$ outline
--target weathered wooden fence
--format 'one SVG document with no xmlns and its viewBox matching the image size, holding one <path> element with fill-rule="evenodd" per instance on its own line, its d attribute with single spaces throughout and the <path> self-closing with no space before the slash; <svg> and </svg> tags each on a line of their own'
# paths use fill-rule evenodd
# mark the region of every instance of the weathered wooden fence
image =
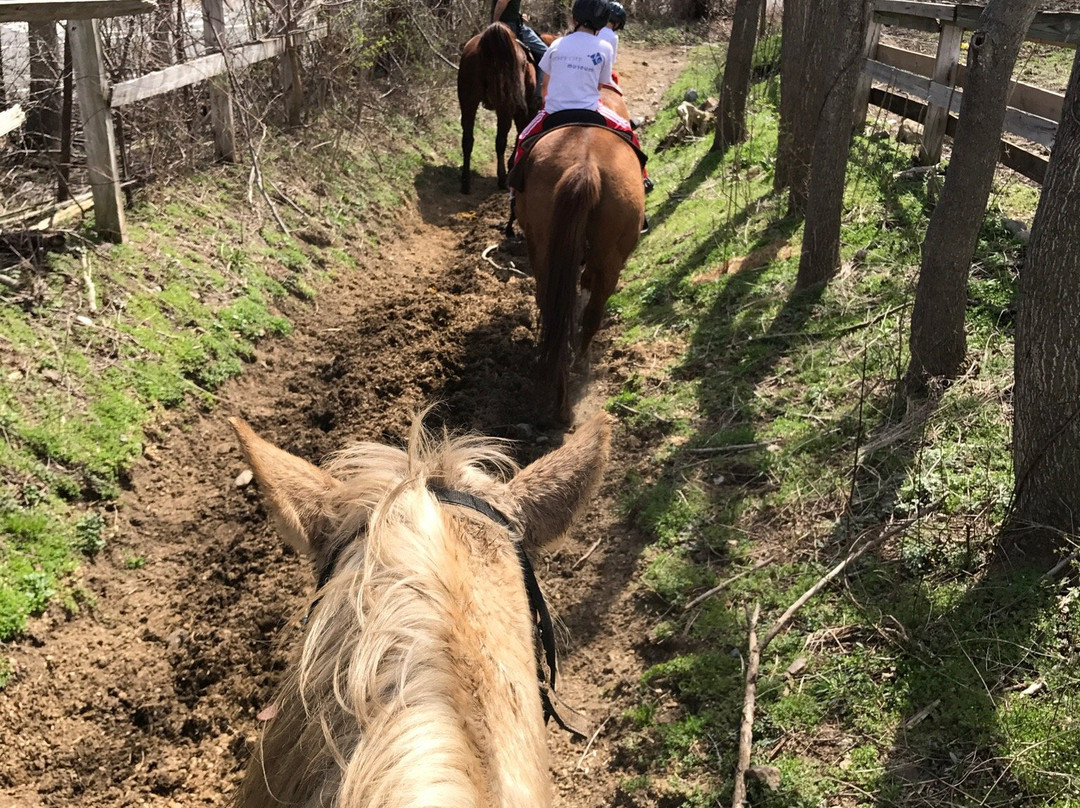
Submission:
<svg viewBox="0 0 1080 808">
<path fill-rule="evenodd" d="M 963 32 L 977 28 L 982 7 L 966 4 L 875 0 L 873 18 L 866 38 L 864 71 L 856 101 L 859 120 L 864 120 L 868 102 L 924 124 L 919 160 L 924 166 L 939 162 L 945 136 L 953 134 L 960 105 L 966 70 L 960 63 Z M 1004 130 L 1024 140 L 1051 149 L 1060 119 L 1064 96 L 1023 82 L 1012 82 Z M 1037 15 L 1028 32 L 1027 40 L 1066 47 L 1080 45 L 1080 13 L 1046 12 Z M 884 26 L 895 26 L 939 34 L 936 57 L 926 55 L 878 42 Z M 1001 163 L 1040 183 L 1046 171 L 1047 158 L 1021 145 L 1002 140 Z"/>
<path fill-rule="evenodd" d="M 203 0 L 203 34 L 207 55 L 110 86 L 106 75 L 99 29 L 99 19 L 149 12 L 156 7 L 152 0 L 0 0 L 0 22 L 66 20 L 78 101 L 83 122 L 87 167 L 92 194 L 96 231 L 104 238 L 122 242 L 126 233 L 116 141 L 112 113 L 114 109 L 204 81 L 211 81 L 210 106 L 216 157 L 224 162 L 237 159 L 231 90 L 226 73 L 279 56 L 283 97 L 289 122 L 298 123 L 304 97 L 300 78 L 298 49 L 303 43 L 319 39 L 327 33 L 325 25 L 302 30 L 294 27 L 278 36 L 224 48 L 224 12 L 222 0 Z M 25 117 L 19 106 L 0 112 L 0 137 L 21 125 Z"/>
</svg>

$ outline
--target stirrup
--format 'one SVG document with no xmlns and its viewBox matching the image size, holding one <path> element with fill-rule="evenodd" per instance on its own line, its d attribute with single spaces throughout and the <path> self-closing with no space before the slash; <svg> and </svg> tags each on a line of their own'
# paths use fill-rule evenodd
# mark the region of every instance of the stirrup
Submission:
<svg viewBox="0 0 1080 808">
<path fill-rule="evenodd" d="M 643 179 L 644 189 L 646 194 L 650 193 L 654 189 L 654 185 L 651 179 L 647 175 Z"/>
</svg>

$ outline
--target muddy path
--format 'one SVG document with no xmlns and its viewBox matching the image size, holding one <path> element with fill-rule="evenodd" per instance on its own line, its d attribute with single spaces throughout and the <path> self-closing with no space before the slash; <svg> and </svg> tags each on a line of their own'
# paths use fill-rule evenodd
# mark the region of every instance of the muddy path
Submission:
<svg viewBox="0 0 1080 808">
<path fill-rule="evenodd" d="M 534 307 L 530 279 L 502 279 L 481 253 L 501 240 L 496 227 L 505 216 L 505 197 L 495 191 L 490 165 L 470 198 L 458 195 L 456 166 L 431 166 L 417 179 L 418 203 L 403 213 L 380 249 L 311 304 L 286 304 L 296 332 L 289 339 L 265 342 L 242 378 L 226 387 L 219 407 L 210 412 L 187 412 L 160 426 L 111 518 L 109 548 L 80 574 L 94 604 L 71 619 L 57 607 L 35 621 L 24 640 L 5 649 L 16 675 L 0 695 L 0 808 L 48 806 L 189 806 L 227 803 L 257 733 L 257 712 L 268 703 L 299 635 L 296 618 L 313 580 L 307 564 L 281 544 L 268 523 L 255 487 L 234 484 L 242 464 L 225 417 L 239 413 L 280 446 L 315 462 L 352 439 L 401 441 L 412 411 L 438 400 L 434 420 L 456 428 L 516 438 L 522 463 L 541 454 L 560 438 L 524 425 L 530 413 Z M 613 805 L 619 781 L 635 772 L 623 769 L 615 750 L 647 656 L 647 614 L 654 604 L 633 585 L 643 541 L 616 514 L 620 484 L 627 470 L 644 463 L 647 449 L 617 429 L 611 470 L 599 499 L 557 553 L 537 561 L 537 572 L 565 626 L 560 696 L 602 729 L 589 747 L 551 728 L 557 806 Z M 626 46 L 619 55 L 624 81 L 636 115 L 653 108 L 686 59 L 682 48 L 642 51 Z M 612 344 L 617 325 L 609 321 L 598 337 L 589 394 L 578 413 L 590 411 L 631 371 L 651 358 Z M 501 264 L 525 262 L 523 246 L 497 249 L 490 257 Z M 486 161 L 490 145 L 477 142 L 479 157 Z"/>
</svg>

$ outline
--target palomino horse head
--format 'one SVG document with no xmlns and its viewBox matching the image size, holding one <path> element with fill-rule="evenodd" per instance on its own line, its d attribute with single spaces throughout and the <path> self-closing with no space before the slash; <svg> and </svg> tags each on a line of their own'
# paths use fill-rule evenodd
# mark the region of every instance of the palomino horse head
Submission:
<svg viewBox="0 0 1080 808">
<path fill-rule="evenodd" d="M 633 149 L 614 131 L 594 126 L 558 128 L 539 139 L 520 167 L 521 189 L 516 192 L 516 212 L 526 238 L 540 315 L 540 381 L 545 394 L 554 395 L 555 418 L 566 423 L 572 418 L 569 385 L 570 365 L 575 358 L 584 365 L 591 341 L 600 325 L 606 302 L 614 291 L 623 266 L 637 243 L 644 217 L 644 189 L 640 163 Z"/>
<path fill-rule="evenodd" d="M 551 793 L 532 616 L 519 554 L 534 553 L 562 535 L 598 485 L 609 452 L 610 422 L 600 413 L 567 439 L 563 446 L 519 471 L 496 443 L 473 437 L 435 441 L 414 424 L 407 451 L 368 443 L 343 450 L 323 470 L 270 444 L 236 418 L 233 425 L 283 539 L 311 558 L 320 583 L 309 611 L 301 654 L 275 701 L 237 799 L 239 808 L 336 805 L 340 808 L 420 808 L 424 806 L 549 806 Z"/>
<path fill-rule="evenodd" d="M 485 30 L 468 41 L 462 48 L 457 79 L 458 98 L 461 112 L 463 164 L 461 175 L 461 193 L 469 193 L 471 184 L 470 163 L 474 139 L 473 134 L 477 110 L 481 103 L 497 113 L 496 145 L 498 188 L 506 188 L 505 152 L 511 123 L 520 131 L 526 126 L 537 110 L 535 73 L 523 47 L 519 44 L 510 28 L 502 23 L 492 23 Z"/>
</svg>

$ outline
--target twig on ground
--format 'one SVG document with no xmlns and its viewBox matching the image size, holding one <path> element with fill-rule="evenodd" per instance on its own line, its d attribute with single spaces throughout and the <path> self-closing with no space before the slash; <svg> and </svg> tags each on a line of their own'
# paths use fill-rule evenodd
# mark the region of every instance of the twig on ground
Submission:
<svg viewBox="0 0 1080 808">
<path fill-rule="evenodd" d="M 843 573 L 848 566 L 869 550 L 904 532 L 926 516 L 937 511 L 945 498 L 941 498 L 914 516 L 889 528 L 876 537 L 866 541 L 856 550 L 851 551 L 844 559 L 825 574 L 789 607 L 770 627 L 759 643 L 755 632 L 758 613 L 757 605 L 750 623 L 748 651 L 748 662 L 743 716 L 740 728 L 739 745 L 734 786 L 733 808 L 740 808 L 745 801 L 746 789 L 745 778 L 749 763 L 752 741 L 752 729 L 756 684 L 761 654 L 778 634 L 783 631 L 800 608 L 830 582 Z"/>
<path fill-rule="evenodd" d="M 485 248 L 481 256 L 483 260 L 493 266 L 497 271 L 513 273 L 521 277 L 528 277 L 528 275 L 512 266 L 503 267 L 489 257 L 490 253 L 499 247 L 496 243 Z"/>
<path fill-rule="evenodd" d="M 747 609 L 748 625 L 748 651 L 743 708 L 739 734 L 739 744 L 732 803 L 733 808 L 742 808 L 746 799 L 746 773 L 749 768 L 754 717 L 756 702 L 756 686 L 760 664 L 760 651 L 756 630 L 760 612 L 760 604 L 755 604 L 752 614 Z"/>
<path fill-rule="evenodd" d="M 890 308 L 867 320 L 833 330 L 823 331 L 813 331 L 770 333 L 748 338 L 747 342 L 759 342 L 800 337 L 812 339 L 832 338 L 850 333 L 872 325 L 888 317 L 894 313 L 904 308 L 906 304 L 890 307 Z"/>
<path fill-rule="evenodd" d="M 738 444 L 730 444 L 725 446 L 693 448 L 687 449 L 687 453 L 698 454 L 707 454 L 733 452 L 766 447 L 776 445 L 776 441 L 759 442 Z"/>
<path fill-rule="evenodd" d="M 650 417 L 654 419 L 667 424 L 672 424 L 671 420 L 654 413 L 649 413 L 638 410 L 620 402 L 614 402 L 615 406 L 616 406 L 631 413 L 645 417 Z"/>
<path fill-rule="evenodd" d="M 683 606 L 683 612 L 689 611 L 711 597 L 720 592 L 736 581 L 747 575 L 752 573 L 773 562 L 774 557 L 769 557 L 760 561 L 753 566 L 742 571 L 718 584 L 700 595 L 697 596 Z"/>
<path fill-rule="evenodd" d="M 610 720 L 611 716 L 609 714 L 592 735 L 589 740 L 575 767 L 575 770 L 580 769 L 593 744 L 606 725 Z"/>
<path fill-rule="evenodd" d="M 85 285 L 87 294 L 89 311 L 92 313 L 97 313 L 96 291 L 94 283 L 92 279 L 89 257 L 85 249 L 80 250 L 80 261 L 83 273 L 82 277 Z"/>
<path fill-rule="evenodd" d="M 602 537 L 596 540 L 580 558 L 575 562 L 571 568 L 571 570 L 575 570 L 583 564 L 599 546 L 604 538 Z"/>
</svg>

